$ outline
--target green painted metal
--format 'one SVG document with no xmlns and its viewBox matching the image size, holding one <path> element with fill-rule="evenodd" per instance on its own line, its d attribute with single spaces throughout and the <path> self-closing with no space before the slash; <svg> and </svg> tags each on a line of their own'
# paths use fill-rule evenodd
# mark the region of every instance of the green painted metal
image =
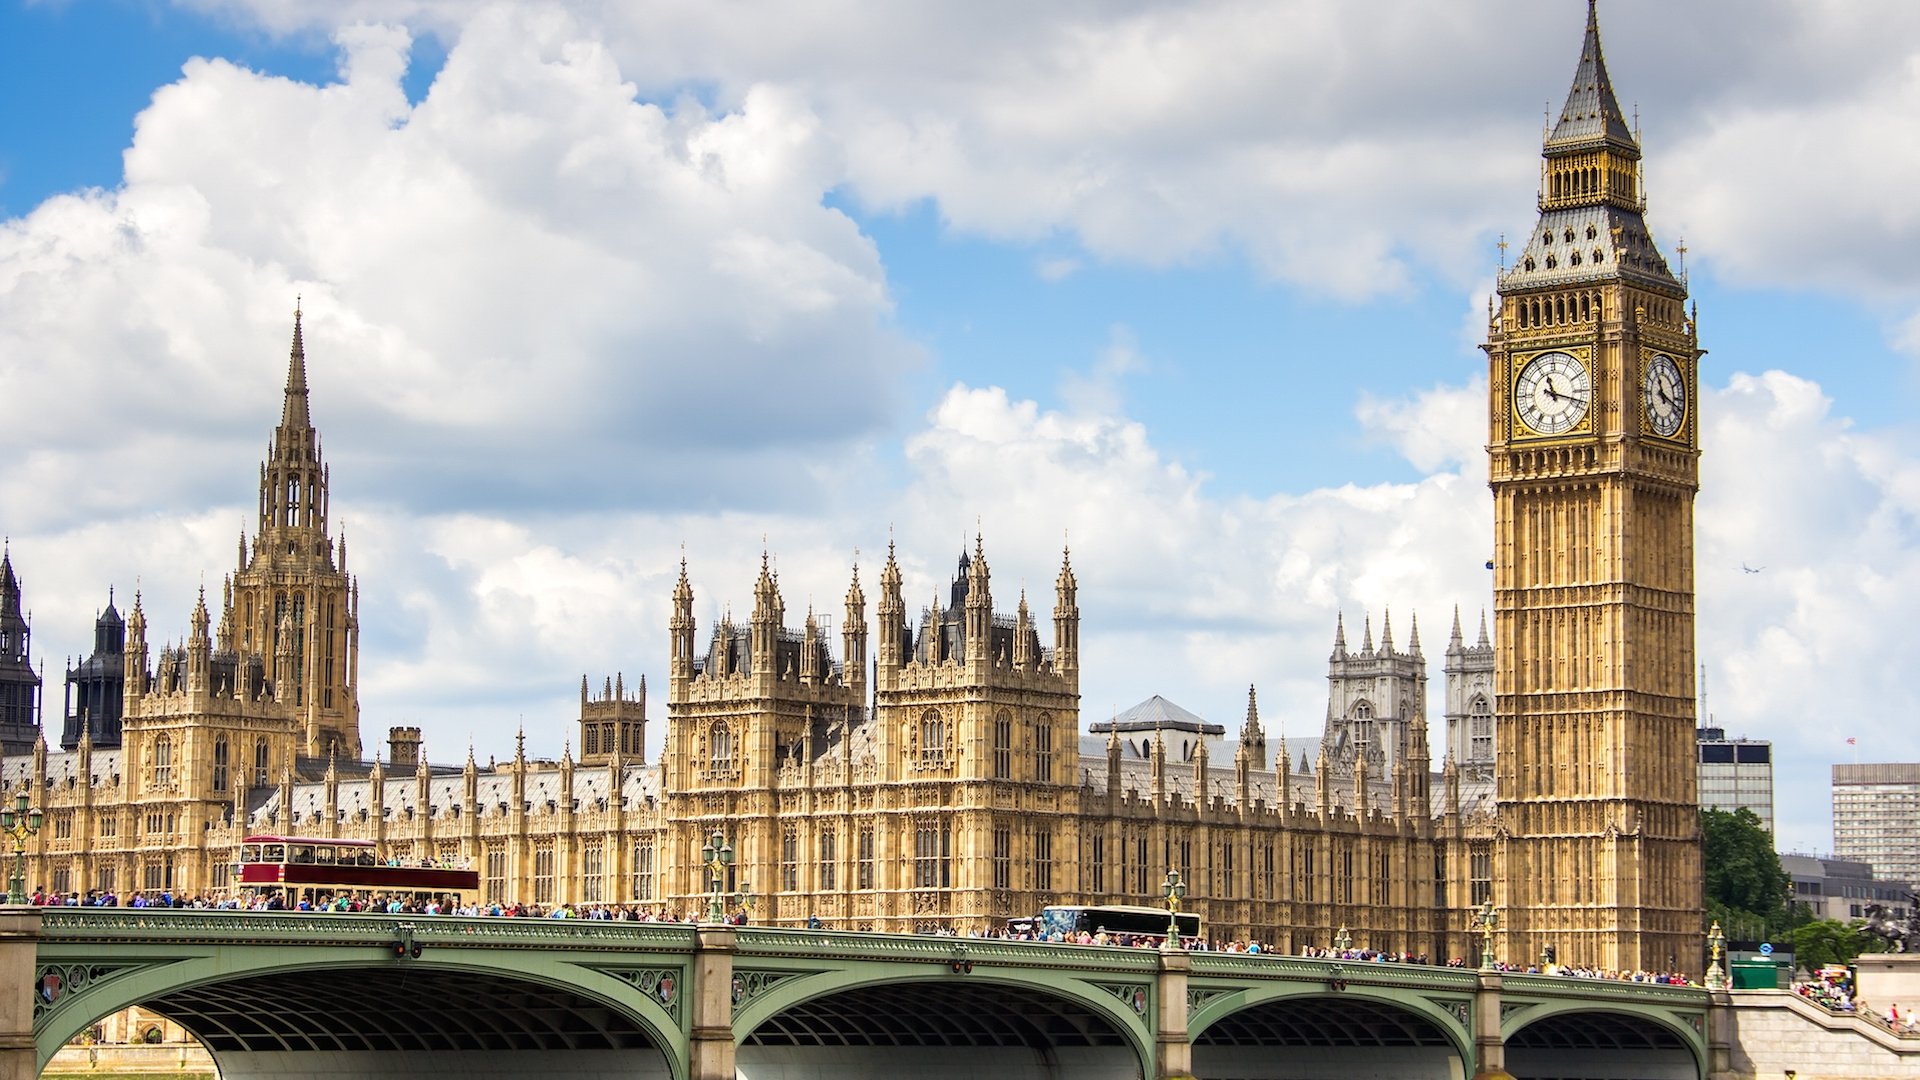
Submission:
<svg viewBox="0 0 1920 1080">
<path fill-rule="evenodd" d="M 402 972 L 410 965 L 441 965 L 566 989 L 628 1015 L 662 1047 L 676 1079 L 687 1076 L 692 961 L 699 939 L 694 925 L 576 920 L 50 908 L 44 910 L 39 970 L 60 974 L 66 989 L 54 1002 L 37 1002 L 34 1030 L 40 1061 L 101 1016 L 173 990 L 267 973 L 331 966 Z M 1007 942 L 998 940 L 747 927 L 735 932 L 733 1028 L 738 1041 L 786 1009 L 826 995 L 890 982 L 964 979 L 1032 990 L 1078 1004 L 1111 1023 L 1138 1053 L 1144 1075 L 1152 1075 L 1161 958 L 1154 950 Z M 1190 1038 L 1238 1011 L 1281 999 L 1342 995 L 1390 1005 L 1434 1023 L 1465 1062 L 1473 1057 L 1472 1005 L 1479 977 L 1471 970 L 1249 954 L 1189 953 L 1187 1017 Z M 1502 977 L 1502 1036 L 1546 1017 L 1577 1012 L 1615 1013 L 1642 1018 L 1677 1034 L 1705 1069 L 1707 994 L 1699 988 L 1511 974 Z M 404 939 L 423 946 L 420 959 L 394 959 L 393 942 Z M 664 1005 L 659 994 L 662 973 L 674 974 L 677 993 Z"/>
<path fill-rule="evenodd" d="M 1504 1041 L 1528 1025 L 1556 1015 L 1607 1013 L 1634 1017 L 1653 1023 L 1677 1035 L 1693 1055 L 1702 1077 L 1708 1069 L 1707 1026 L 1709 997 L 1705 989 L 1626 981 L 1547 976 L 1507 975 L 1503 979 L 1501 1035 Z"/>
<path fill-rule="evenodd" d="M 1463 1064 L 1474 1061 L 1474 1042 L 1470 1024 L 1470 1006 L 1478 982 L 1473 972 L 1460 969 L 1242 954 L 1195 954 L 1189 983 L 1188 1038 L 1197 1040 L 1209 1027 L 1234 1014 L 1269 1002 L 1319 997 L 1354 998 L 1388 1004 L 1429 1021 L 1444 1034 Z"/>
<path fill-rule="evenodd" d="M 47 909 L 36 974 L 60 973 L 65 990 L 52 1002 L 36 997 L 34 1032 L 38 1063 L 43 1068 L 58 1048 L 103 1016 L 174 990 L 282 971 L 290 977 L 321 967 L 365 968 L 374 979 L 429 967 L 478 972 L 508 983 L 517 981 L 561 988 L 629 1016 L 660 1047 L 676 1080 L 688 1076 L 687 966 L 694 940 L 692 927 L 653 924 L 349 915 L 106 911 Z M 676 972 L 674 1002 L 663 1005 L 644 973 L 664 970 Z M 404 932 L 423 947 L 420 958 L 394 958 L 392 946 Z"/>
</svg>

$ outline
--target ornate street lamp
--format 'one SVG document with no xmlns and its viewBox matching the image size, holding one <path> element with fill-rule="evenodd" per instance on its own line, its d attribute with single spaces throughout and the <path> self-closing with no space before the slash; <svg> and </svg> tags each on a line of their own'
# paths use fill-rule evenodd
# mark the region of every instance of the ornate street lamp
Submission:
<svg viewBox="0 0 1920 1080">
<path fill-rule="evenodd" d="M 724 898 L 727 873 L 735 861 L 735 853 L 731 845 L 726 842 L 723 832 L 716 827 L 702 849 L 702 859 L 709 873 L 710 892 L 708 913 L 710 923 L 721 923 L 724 918 Z"/>
<path fill-rule="evenodd" d="M 1483 905 L 1478 914 L 1483 943 L 1481 970 L 1492 970 L 1495 966 L 1493 946 L 1493 937 L 1498 916 L 1489 898 Z"/>
<path fill-rule="evenodd" d="M 1166 901 L 1169 915 L 1169 926 L 1164 948 L 1175 951 L 1180 948 L 1180 933 L 1177 915 L 1180 909 L 1180 902 L 1187 894 L 1187 887 L 1177 869 L 1170 868 L 1167 872 L 1163 888 L 1163 895 Z"/>
<path fill-rule="evenodd" d="M 12 807 L 0 808 L 0 832 L 11 838 L 14 858 L 6 903 L 10 905 L 23 905 L 28 902 L 24 889 L 24 863 L 27 841 L 40 830 L 43 820 L 43 810 L 38 808 L 29 809 L 29 795 L 24 790 L 17 795 Z"/>
<path fill-rule="evenodd" d="M 1710 965 L 1706 973 L 1705 983 L 1708 989 L 1725 989 L 1727 984 L 1727 974 L 1721 963 L 1726 939 L 1717 920 L 1712 925 L 1708 935 L 1708 942 L 1710 949 Z"/>
<path fill-rule="evenodd" d="M 1351 948 L 1352 940 L 1346 925 L 1342 925 L 1338 930 L 1333 940 L 1333 947 L 1337 954 L 1344 954 Z"/>
</svg>

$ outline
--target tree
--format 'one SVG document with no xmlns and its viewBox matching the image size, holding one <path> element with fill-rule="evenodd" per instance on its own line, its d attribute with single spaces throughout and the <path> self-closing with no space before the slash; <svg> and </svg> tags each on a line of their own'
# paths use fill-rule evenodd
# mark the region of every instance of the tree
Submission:
<svg viewBox="0 0 1920 1080">
<path fill-rule="evenodd" d="M 1851 963 L 1860 953 L 1885 951 L 1887 944 L 1881 939 L 1865 932 L 1861 924 L 1828 919 L 1810 922 L 1788 932 L 1786 936 L 1792 947 L 1796 964 L 1811 971 L 1825 965 Z"/>
<path fill-rule="evenodd" d="M 1770 836 L 1753 812 L 1743 807 L 1732 812 L 1703 808 L 1701 815 L 1704 849 L 1705 892 L 1709 917 L 1719 920 L 1732 938 L 1764 937 L 1789 925 L 1788 903 L 1792 879 L 1781 866 Z"/>
</svg>

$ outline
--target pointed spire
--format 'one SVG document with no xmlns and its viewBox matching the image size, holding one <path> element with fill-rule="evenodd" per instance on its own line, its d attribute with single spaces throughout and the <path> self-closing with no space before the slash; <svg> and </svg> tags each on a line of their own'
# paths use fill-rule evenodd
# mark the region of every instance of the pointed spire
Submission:
<svg viewBox="0 0 1920 1080">
<path fill-rule="evenodd" d="M 1345 657 L 1347 650 L 1344 628 L 1344 614 L 1342 610 L 1336 614 L 1336 632 L 1331 659 L 1339 660 Z"/>
<path fill-rule="evenodd" d="M 1580 59 L 1559 120 L 1546 141 L 1547 147 L 1556 148 L 1573 144 L 1599 144 L 1606 143 L 1637 150 L 1638 146 L 1611 85 L 1601 45 L 1595 0 L 1589 0 L 1589 10 Z"/>
<path fill-rule="evenodd" d="M 1491 647 L 1487 625 L 1486 612 L 1482 609 L 1476 648 L 1486 649 Z"/>
<path fill-rule="evenodd" d="M 1364 616 L 1364 637 L 1361 651 L 1363 655 L 1372 655 L 1375 650 L 1373 636 L 1371 628 L 1370 612 Z"/>
<path fill-rule="evenodd" d="M 1460 619 L 1459 605 L 1455 604 L 1453 611 L 1453 617 L 1449 645 L 1449 651 L 1456 651 L 1463 647 L 1463 637 Z"/>
<path fill-rule="evenodd" d="M 1393 651 L 1393 636 L 1391 628 L 1391 614 L 1390 607 L 1383 611 L 1383 623 L 1382 638 L 1379 651 L 1383 655 L 1391 655 Z"/>
<path fill-rule="evenodd" d="M 281 426 L 285 428 L 311 428 L 305 355 L 304 351 L 301 302 L 297 296 L 294 324 Z"/>
<path fill-rule="evenodd" d="M 1408 652 L 1415 657 L 1419 657 L 1423 655 L 1420 641 L 1417 611 L 1411 615 L 1411 626 L 1408 647 Z"/>
</svg>

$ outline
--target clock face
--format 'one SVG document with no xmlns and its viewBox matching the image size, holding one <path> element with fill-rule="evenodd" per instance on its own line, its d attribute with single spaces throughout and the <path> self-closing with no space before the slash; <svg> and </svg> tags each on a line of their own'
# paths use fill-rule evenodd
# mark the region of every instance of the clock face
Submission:
<svg viewBox="0 0 1920 1080">
<path fill-rule="evenodd" d="M 1571 354 L 1555 351 L 1540 354 L 1527 363 L 1516 380 L 1514 392 L 1516 409 L 1521 420 L 1532 431 L 1545 435 L 1563 434 L 1575 428 L 1586 416 L 1591 394 L 1591 386 L 1585 366 Z"/>
<path fill-rule="evenodd" d="M 1674 359 L 1664 354 L 1655 354 L 1648 360 L 1643 379 L 1643 403 L 1648 425 L 1653 433 L 1664 438 L 1672 438 L 1681 428 L 1686 414 L 1686 391 L 1679 367 Z"/>
</svg>

